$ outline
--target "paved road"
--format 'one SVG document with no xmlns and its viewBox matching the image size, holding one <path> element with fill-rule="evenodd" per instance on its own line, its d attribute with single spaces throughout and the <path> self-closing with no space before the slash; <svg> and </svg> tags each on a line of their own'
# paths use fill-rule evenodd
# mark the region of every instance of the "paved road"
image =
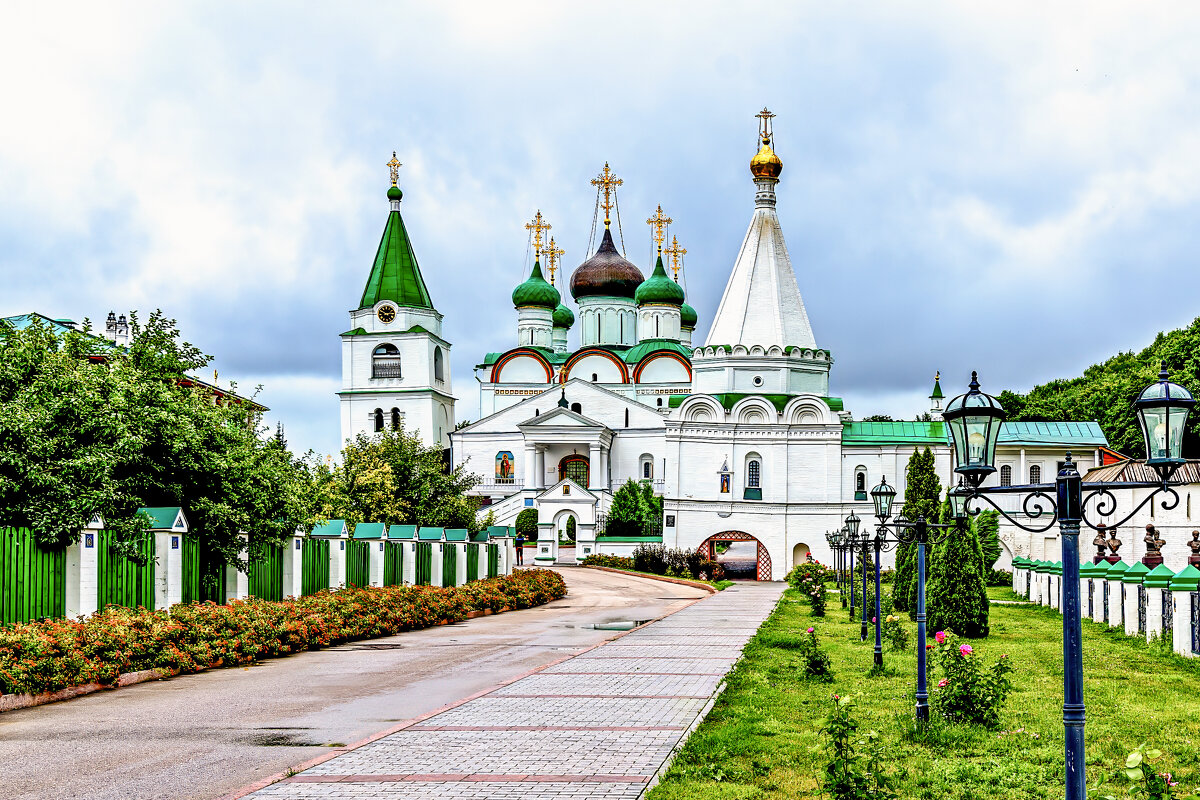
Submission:
<svg viewBox="0 0 1200 800">
<path fill-rule="evenodd" d="M 356 741 L 610 638 L 615 633 L 583 627 L 598 623 L 656 618 L 706 593 L 689 587 L 576 568 L 561 570 L 570 590 L 566 598 L 539 608 L 476 619 L 464 623 L 270 660 L 249 668 L 220 670 L 86 696 L 67 702 L 0 715 L 0 783 L 3 798 L 86 798 L 90 800 L 137 800 L 156 798 L 209 800 L 329 751 L 328 747 Z"/>
<path fill-rule="evenodd" d="M 384 797 L 417 800 L 638 800 L 672 753 L 707 710 L 717 688 L 747 642 L 775 606 L 784 586 L 780 583 L 741 583 L 647 626 L 344 753 L 253 793 L 246 800 L 379 800 Z"/>
</svg>

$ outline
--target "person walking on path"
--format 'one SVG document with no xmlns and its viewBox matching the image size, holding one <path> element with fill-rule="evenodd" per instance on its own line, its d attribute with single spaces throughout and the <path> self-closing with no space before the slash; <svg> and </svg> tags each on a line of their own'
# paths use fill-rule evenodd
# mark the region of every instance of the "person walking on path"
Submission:
<svg viewBox="0 0 1200 800">
<path fill-rule="evenodd" d="M 517 533 L 516 538 L 516 561 L 517 565 L 523 565 L 523 553 L 525 542 L 525 537 L 523 533 Z"/>
</svg>

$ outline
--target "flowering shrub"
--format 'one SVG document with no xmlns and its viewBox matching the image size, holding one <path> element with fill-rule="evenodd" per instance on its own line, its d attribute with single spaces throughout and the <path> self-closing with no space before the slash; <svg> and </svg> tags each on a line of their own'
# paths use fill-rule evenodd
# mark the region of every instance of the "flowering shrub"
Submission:
<svg viewBox="0 0 1200 800">
<path fill-rule="evenodd" d="M 715 561 L 706 560 L 696 551 L 677 549 L 667 549 L 662 545 L 640 545 L 635 549 L 633 557 L 627 557 L 601 554 L 589 555 L 581 563 L 586 566 L 591 565 L 675 577 L 717 581 L 724 579 L 725 575 L 723 567 Z"/>
<path fill-rule="evenodd" d="M 634 568 L 634 563 L 631 557 L 602 554 L 594 554 L 585 557 L 581 563 L 586 566 L 591 565 L 632 571 Z"/>
<path fill-rule="evenodd" d="M 884 759 L 877 732 L 870 731 L 856 741 L 859 725 L 850 714 L 852 700 L 833 695 L 834 708 L 829 718 L 825 720 L 822 732 L 828 739 L 825 749 L 829 756 L 822 781 L 824 790 L 835 800 L 858 800 L 895 798 L 895 779 L 883 772 Z"/>
<path fill-rule="evenodd" d="M 820 649 L 814 627 L 809 627 L 805 633 L 800 637 L 798 650 L 802 664 L 804 677 L 824 682 L 833 682 L 833 673 L 831 667 L 831 661 L 828 655 Z"/>
<path fill-rule="evenodd" d="M 906 650 L 908 645 L 909 637 L 908 631 L 901 622 L 900 618 L 892 614 L 889 614 L 885 619 L 882 631 L 883 636 L 890 645 L 893 650 Z"/>
<path fill-rule="evenodd" d="M 807 563 L 796 566 L 786 576 L 787 581 L 810 604 L 814 616 L 824 616 L 827 602 L 827 589 L 824 582 L 831 574 L 828 569 L 818 563 Z"/>
<path fill-rule="evenodd" d="M 1118 770 L 1114 777 L 1123 777 L 1130 783 L 1126 790 L 1129 796 L 1150 798 L 1152 800 L 1174 800 L 1177 796 L 1174 788 L 1178 783 L 1170 772 L 1157 773 L 1151 763 L 1161 758 L 1162 752 L 1153 748 L 1148 748 L 1143 744 L 1126 757 L 1124 769 Z M 1118 800 L 1113 795 L 1101 795 L 1102 800 Z M 1102 775 L 1095 788 L 1099 790 L 1103 785 L 1104 780 Z"/>
<path fill-rule="evenodd" d="M 960 644 L 955 634 L 939 631 L 934 635 L 937 642 L 936 658 L 943 677 L 938 683 L 931 700 L 932 707 L 945 718 L 952 721 L 978 724 L 988 728 L 996 728 L 999 724 L 999 714 L 1012 688 L 1008 676 L 1013 670 L 1005 654 L 989 669 L 984 668 L 979 657 L 970 645 Z"/>
<path fill-rule="evenodd" d="M 277 602 L 252 598 L 223 605 L 208 603 L 175 606 L 170 613 L 112 606 L 80 620 L 52 620 L 11 625 L 0 629 L 0 693 L 37 693 L 90 683 L 113 684 L 121 673 L 157 668 L 193 672 L 212 667 L 231 666 L 357 640 L 378 637 L 465 619 L 470 610 L 529 608 L 565 596 L 566 586 L 558 573 L 530 568 L 509 576 L 477 581 L 455 588 L 404 586 L 346 589 Z"/>
</svg>

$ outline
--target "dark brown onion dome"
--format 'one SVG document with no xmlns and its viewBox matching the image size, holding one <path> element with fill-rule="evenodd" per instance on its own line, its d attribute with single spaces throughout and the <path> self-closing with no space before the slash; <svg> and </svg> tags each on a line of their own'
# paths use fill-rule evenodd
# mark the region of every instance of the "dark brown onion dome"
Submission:
<svg viewBox="0 0 1200 800">
<path fill-rule="evenodd" d="M 594 255 L 577 267 L 572 276 L 570 286 L 572 296 L 577 300 L 584 297 L 607 296 L 633 299 L 638 287 L 643 283 L 644 277 L 637 267 L 620 255 L 613 242 L 610 230 L 606 228 L 600 246 Z"/>
</svg>

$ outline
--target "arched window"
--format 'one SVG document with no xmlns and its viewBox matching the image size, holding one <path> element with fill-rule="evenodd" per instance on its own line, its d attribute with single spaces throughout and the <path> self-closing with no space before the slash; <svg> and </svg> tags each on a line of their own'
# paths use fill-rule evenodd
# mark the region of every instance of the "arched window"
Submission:
<svg viewBox="0 0 1200 800">
<path fill-rule="evenodd" d="M 374 350 L 372 357 L 372 378 L 393 378 L 397 379 L 402 377 L 401 368 L 401 357 L 397 347 L 389 343 L 378 345 Z"/>
<path fill-rule="evenodd" d="M 441 382 L 445 381 L 444 374 L 444 369 L 442 349 L 439 347 L 435 347 L 434 354 L 434 380 Z"/>
<path fill-rule="evenodd" d="M 580 403 L 571 403 L 570 410 L 576 413 L 582 413 L 582 407 Z"/>
<path fill-rule="evenodd" d="M 374 432 L 382 432 L 384 428 L 384 417 L 382 409 L 378 408 L 373 412 Z"/>
<path fill-rule="evenodd" d="M 654 459 L 651 454 L 644 454 L 639 458 L 640 466 L 640 476 L 642 480 L 653 480 L 654 474 L 653 463 Z"/>
<path fill-rule="evenodd" d="M 865 467 L 860 466 L 855 469 L 855 501 L 863 501 L 867 499 L 867 476 Z"/>
<path fill-rule="evenodd" d="M 1000 469 L 1000 485 L 1006 487 L 1012 485 L 1012 469 L 1011 465 L 1002 465 Z"/>
<path fill-rule="evenodd" d="M 401 414 L 398 408 L 394 407 L 391 410 L 391 429 L 397 431 L 401 429 Z"/>
<path fill-rule="evenodd" d="M 629 428 L 629 410 L 630 409 L 626 408 L 624 414 L 624 427 Z"/>
<path fill-rule="evenodd" d="M 761 465 L 759 460 L 755 459 L 751 459 L 747 465 L 747 486 L 753 488 L 761 488 Z"/>
<path fill-rule="evenodd" d="M 658 399 L 657 397 L 657 406 L 661 408 L 663 405 L 663 398 L 659 397 Z"/>
<path fill-rule="evenodd" d="M 1041 482 L 1041 467 L 1038 465 L 1032 465 L 1029 469 L 1029 482 L 1032 484 L 1036 484 Z"/>
<path fill-rule="evenodd" d="M 591 379 L 594 383 L 598 381 L 598 375 L 597 373 L 593 373 Z"/>
</svg>

